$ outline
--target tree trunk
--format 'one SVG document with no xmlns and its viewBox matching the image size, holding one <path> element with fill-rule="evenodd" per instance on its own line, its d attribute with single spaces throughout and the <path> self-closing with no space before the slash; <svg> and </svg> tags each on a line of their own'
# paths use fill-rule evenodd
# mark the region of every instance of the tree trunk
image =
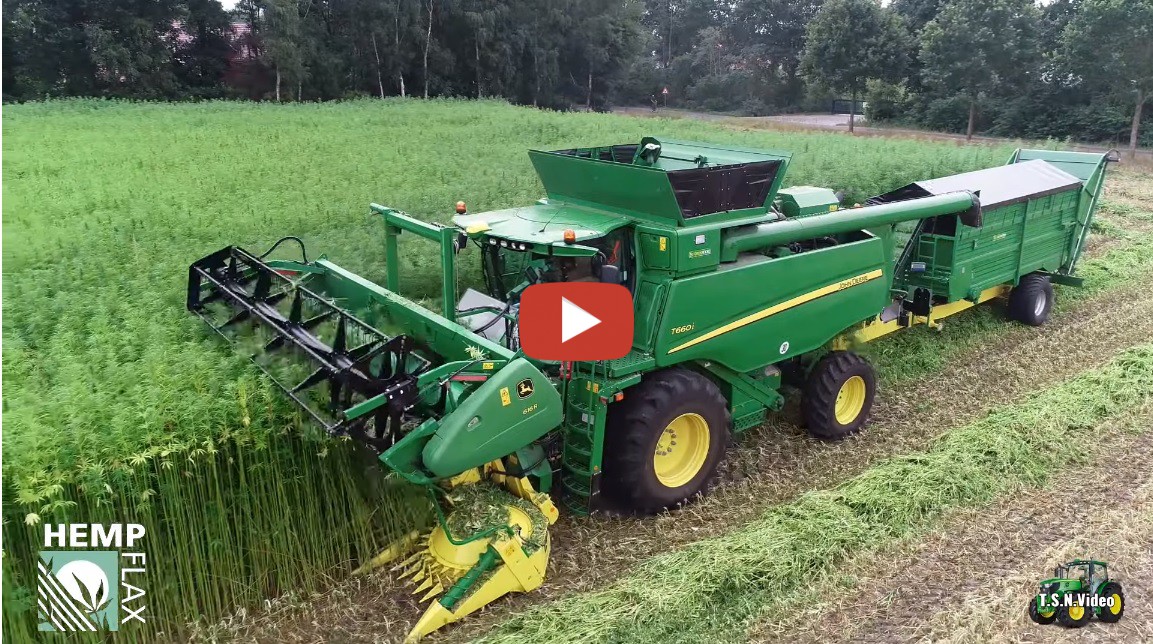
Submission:
<svg viewBox="0 0 1153 644">
<path fill-rule="evenodd" d="M 538 106 L 538 99 L 541 87 L 541 79 L 539 60 L 539 50 L 535 41 L 533 42 L 533 62 L 535 82 L 535 87 L 532 104 L 534 108 Z"/>
<path fill-rule="evenodd" d="M 852 135 L 855 131 L 855 113 L 857 90 L 854 88 L 851 92 L 850 117 L 849 120 L 849 133 Z"/>
<path fill-rule="evenodd" d="M 275 100 L 279 103 L 281 99 L 280 91 L 281 83 L 281 72 L 278 64 L 275 70 Z"/>
<path fill-rule="evenodd" d="M 302 102 L 302 80 L 298 80 L 297 95 L 297 99 L 296 97 L 297 102 Z"/>
<path fill-rule="evenodd" d="M 1138 140 L 1139 128 L 1143 110 L 1143 105 L 1145 101 L 1145 94 L 1143 89 L 1138 89 L 1134 115 L 1132 122 L 1130 134 L 1129 155 L 1132 160 L 1136 157 L 1136 153 Z"/>
<path fill-rule="evenodd" d="M 385 98 L 382 80 L 380 63 L 380 59 L 374 33 L 371 36 L 373 46 L 376 65 L 376 75 L 378 83 L 379 95 L 381 99 Z"/>
<path fill-rule="evenodd" d="M 479 38 L 475 38 L 474 41 L 475 58 L 476 68 L 476 73 L 477 99 L 482 98 L 482 91 L 481 70 L 479 50 Z"/>
<path fill-rule="evenodd" d="M 401 43 L 400 36 L 399 17 L 401 4 L 400 0 L 396 4 L 396 11 L 394 15 L 394 37 L 395 51 L 399 52 Z M 399 68 L 397 72 L 399 82 L 400 94 L 402 98 L 406 98 L 406 91 L 404 79 L 404 71 L 403 64 L 398 64 Z"/>
<path fill-rule="evenodd" d="M 587 110 L 591 111 L 591 106 L 593 86 L 593 74 L 590 65 L 590 70 L 588 76 L 587 90 L 586 109 Z"/>
<path fill-rule="evenodd" d="M 426 35 L 426 40 L 424 48 L 423 57 L 424 85 L 424 90 L 423 97 L 427 100 L 429 92 L 428 57 L 431 39 L 432 23 L 434 0 L 429 0 L 428 19 L 428 25 Z"/>
<path fill-rule="evenodd" d="M 971 141 L 974 133 L 977 108 L 977 103 L 976 98 L 970 98 L 970 104 L 968 124 L 967 128 L 966 141 Z"/>
</svg>

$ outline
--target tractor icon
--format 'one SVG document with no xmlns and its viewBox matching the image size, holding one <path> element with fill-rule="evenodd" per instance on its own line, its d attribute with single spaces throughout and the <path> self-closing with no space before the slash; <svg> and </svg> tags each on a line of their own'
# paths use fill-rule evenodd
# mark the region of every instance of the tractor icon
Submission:
<svg viewBox="0 0 1153 644">
<path fill-rule="evenodd" d="M 1077 559 L 1056 567 L 1053 577 L 1042 581 L 1037 595 L 1029 601 L 1028 613 L 1031 620 L 1039 624 L 1050 624 L 1056 621 L 1065 627 L 1078 628 L 1083 626 L 1095 615 L 1103 623 L 1114 623 L 1120 620 L 1124 612 L 1124 594 L 1120 582 L 1109 580 L 1107 562 Z"/>
</svg>

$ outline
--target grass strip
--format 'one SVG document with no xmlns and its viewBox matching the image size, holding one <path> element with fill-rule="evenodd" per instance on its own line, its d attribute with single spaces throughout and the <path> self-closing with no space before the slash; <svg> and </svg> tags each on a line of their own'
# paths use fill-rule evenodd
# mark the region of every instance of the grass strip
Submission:
<svg viewBox="0 0 1153 644">
<path fill-rule="evenodd" d="M 1084 444 L 1095 439 L 1087 431 L 1106 419 L 1146 403 L 1153 394 L 1153 344 L 1127 350 L 1101 368 L 1079 375 L 1024 402 L 995 411 L 984 418 L 940 437 L 928 451 L 889 459 L 833 489 L 807 493 L 794 502 L 776 507 L 743 528 L 651 559 L 609 588 L 538 606 L 507 621 L 482 638 L 481 642 L 656 641 L 740 641 L 747 625 L 772 596 L 800 587 L 858 549 L 875 547 L 924 527 L 948 509 L 982 503 L 1020 484 L 1038 485 L 1062 466 L 1085 460 Z"/>
</svg>

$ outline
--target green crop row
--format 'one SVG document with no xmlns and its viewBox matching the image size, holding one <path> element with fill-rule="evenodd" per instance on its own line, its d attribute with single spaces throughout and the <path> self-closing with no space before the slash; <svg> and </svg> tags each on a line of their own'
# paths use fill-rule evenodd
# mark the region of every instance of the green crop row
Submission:
<svg viewBox="0 0 1153 644">
<path fill-rule="evenodd" d="M 1103 421 L 1147 404 L 1153 399 L 1153 344 L 1124 351 L 1104 367 L 1084 373 L 1014 406 L 1002 408 L 980 420 L 942 436 L 925 452 L 891 458 L 833 489 L 806 493 L 794 502 L 776 507 L 740 529 L 651 559 L 607 589 L 539 605 L 504 623 L 479 640 L 487 643 L 531 641 L 541 643 L 574 641 L 639 642 L 658 641 L 703 642 L 742 640 L 747 625 L 771 597 L 796 590 L 855 551 L 879 545 L 926 527 L 946 509 L 983 503 L 1019 484 L 1040 485 L 1052 472 L 1085 456 L 1085 444 L 1096 439 L 1088 432 Z"/>
<path fill-rule="evenodd" d="M 36 553 L 42 548 L 46 523 L 140 523 L 147 530 L 141 542 L 146 558 L 147 626 L 126 628 L 117 639 L 144 641 L 183 639 L 195 623 L 223 618 L 241 607 L 254 606 L 290 591 L 305 594 L 321 589 L 409 530 L 428 526 L 433 518 L 426 498 L 398 480 L 382 479 L 371 458 L 346 441 L 321 445 L 283 436 L 271 436 L 259 443 L 238 436 L 169 460 L 152 461 L 132 471 L 133 485 L 109 489 L 99 502 L 78 486 L 66 485 L 51 515 L 16 523 L 22 510 L 5 489 L 3 638 L 13 642 L 36 642 Z"/>
</svg>

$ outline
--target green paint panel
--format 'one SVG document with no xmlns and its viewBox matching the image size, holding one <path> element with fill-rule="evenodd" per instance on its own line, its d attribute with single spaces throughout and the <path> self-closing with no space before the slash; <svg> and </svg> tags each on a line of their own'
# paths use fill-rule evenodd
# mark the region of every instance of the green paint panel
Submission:
<svg viewBox="0 0 1153 644">
<path fill-rule="evenodd" d="M 786 216 L 791 218 L 808 216 L 827 213 L 836 210 L 840 203 L 835 193 L 831 189 L 809 186 L 794 186 L 778 190 L 778 209 Z"/>
<path fill-rule="evenodd" d="M 449 477 L 512 453 L 537 440 L 560 424 L 562 417 L 561 396 L 551 382 L 525 358 L 517 358 L 498 371 L 462 402 L 457 409 L 443 418 L 434 434 L 423 447 L 422 458 L 425 468 L 437 477 Z"/>
<path fill-rule="evenodd" d="M 678 280 L 671 284 L 657 336 L 656 356 L 659 367 L 694 359 L 716 361 L 737 372 L 747 372 L 819 348 L 846 328 L 876 315 L 889 300 L 889 283 L 883 274 L 888 262 L 881 238 L 858 232 L 859 240 L 829 248 L 775 259 L 747 252 L 736 262 L 722 265 L 716 272 Z M 733 322 L 810 294 L 829 286 L 830 292 L 675 352 L 676 347 L 718 331 Z M 876 272 L 877 277 L 851 286 L 844 281 Z"/>
</svg>

